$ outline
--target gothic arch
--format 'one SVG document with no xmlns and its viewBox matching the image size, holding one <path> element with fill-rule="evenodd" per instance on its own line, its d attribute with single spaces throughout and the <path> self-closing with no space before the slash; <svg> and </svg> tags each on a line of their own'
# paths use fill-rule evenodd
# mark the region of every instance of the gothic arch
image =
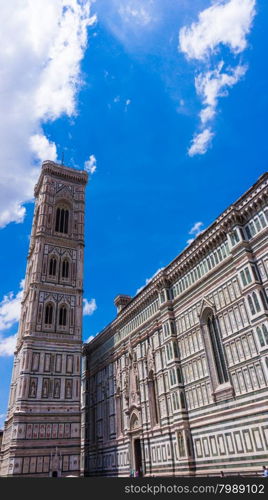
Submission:
<svg viewBox="0 0 268 500">
<path fill-rule="evenodd" d="M 140 428 L 141 424 L 140 425 L 140 420 L 139 415 L 137 411 L 133 410 L 130 417 L 130 421 L 129 428 L 130 426 L 130 431 L 134 431 Z"/>
<path fill-rule="evenodd" d="M 58 307 L 57 316 L 57 328 L 61 330 L 65 330 L 69 327 L 70 319 L 70 309 L 69 304 L 65 301 L 64 300 L 59 303 Z"/>
<path fill-rule="evenodd" d="M 64 234 L 68 235 L 71 233 L 72 219 L 72 211 L 73 207 L 71 202 L 68 199 L 60 197 L 59 196 L 58 200 L 56 196 L 56 200 L 54 212 L 54 220 L 53 224 L 54 228 L 54 232 L 57 234 Z"/>
<path fill-rule="evenodd" d="M 50 254 L 48 260 L 47 273 L 50 278 L 56 278 L 58 272 L 58 268 L 59 260 L 57 255 L 54 252 Z"/>
<path fill-rule="evenodd" d="M 62 256 L 60 264 L 60 279 L 65 281 L 68 280 L 68 282 L 71 278 L 72 266 L 72 261 L 68 254 L 66 253 Z"/>
<path fill-rule="evenodd" d="M 229 380 L 222 341 L 219 324 L 215 312 L 215 308 L 209 305 L 208 301 L 203 301 L 201 308 L 200 321 L 201 330 L 203 334 L 203 338 L 210 374 L 212 387 L 215 392 L 217 386 L 225 383 Z"/>
<path fill-rule="evenodd" d="M 201 305 L 199 316 L 200 318 L 200 325 L 205 324 L 208 317 L 211 313 L 215 315 L 216 313 L 216 309 L 214 303 L 213 303 L 204 297 L 202 300 Z"/>
<path fill-rule="evenodd" d="M 45 328 L 50 328 L 53 326 L 55 319 L 55 311 L 56 309 L 55 304 L 52 300 L 48 300 L 45 302 L 44 309 L 44 318 L 43 320 Z"/>
</svg>

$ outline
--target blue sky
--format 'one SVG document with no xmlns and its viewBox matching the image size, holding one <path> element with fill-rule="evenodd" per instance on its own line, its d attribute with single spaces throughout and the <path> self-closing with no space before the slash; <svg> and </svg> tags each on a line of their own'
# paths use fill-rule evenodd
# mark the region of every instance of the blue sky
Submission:
<svg viewBox="0 0 268 500">
<path fill-rule="evenodd" d="M 84 339 L 96 334 L 115 317 L 114 297 L 120 293 L 134 295 L 158 269 L 168 264 L 201 230 L 205 228 L 231 203 L 250 187 L 267 168 L 268 71 L 265 63 L 268 37 L 268 6 L 265 0 L 188 1 L 184 0 L 97 0 L 93 2 L 73 0 L 46 0 L 46 13 L 42 8 L 45 0 L 14 0 L 16 8 L 5 6 L 2 11 L 4 29 L 0 61 L 4 76 L 0 84 L 2 117 L 0 128 L 0 214 L 1 264 L 0 303 L 0 427 L 6 412 L 21 294 L 21 281 L 24 277 L 33 210 L 32 193 L 42 159 L 60 160 L 64 151 L 64 164 L 90 171 L 90 180 L 87 188 L 85 270 L 84 286 L 85 308 L 83 335 Z M 26 13 L 28 25 L 22 29 Z"/>
</svg>

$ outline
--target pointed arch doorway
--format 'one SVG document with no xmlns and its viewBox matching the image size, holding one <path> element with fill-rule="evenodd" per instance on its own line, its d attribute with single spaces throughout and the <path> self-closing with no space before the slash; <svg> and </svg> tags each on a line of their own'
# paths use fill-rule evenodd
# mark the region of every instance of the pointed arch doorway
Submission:
<svg viewBox="0 0 268 500">
<path fill-rule="evenodd" d="M 143 475 L 143 463 L 142 442 L 140 433 L 141 429 L 140 420 L 140 415 L 138 411 L 133 411 L 130 419 L 131 451 L 131 466 L 133 475 L 137 477 Z"/>
<path fill-rule="evenodd" d="M 142 476 L 142 458 L 141 441 L 140 437 L 136 437 L 134 439 L 133 437 L 133 442 L 134 462 L 134 469 L 136 474 L 134 475 Z"/>
</svg>

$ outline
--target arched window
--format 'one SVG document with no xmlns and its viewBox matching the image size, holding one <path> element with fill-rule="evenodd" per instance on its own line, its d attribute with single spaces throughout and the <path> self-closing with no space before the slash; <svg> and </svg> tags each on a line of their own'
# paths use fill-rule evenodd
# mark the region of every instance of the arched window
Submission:
<svg viewBox="0 0 268 500">
<path fill-rule="evenodd" d="M 67 322 L 67 309 L 65 305 L 64 305 L 60 307 L 59 314 L 59 325 L 62 326 L 66 326 Z"/>
<path fill-rule="evenodd" d="M 66 259 L 64 259 L 62 263 L 62 278 L 68 278 L 69 276 L 69 261 Z"/>
<path fill-rule="evenodd" d="M 184 457 L 185 455 L 185 447 L 183 433 L 180 431 L 178 431 L 177 434 L 177 439 L 178 447 L 179 457 Z"/>
<path fill-rule="evenodd" d="M 266 343 L 268 346 L 268 332 L 267 327 L 264 323 L 262 326 L 263 335 Z"/>
<path fill-rule="evenodd" d="M 46 305 L 45 310 L 45 324 L 47 325 L 51 325 L 53 320 L 53 305 L 50 303 Z"/>
<path fill-rule="evenodd" d="M 181 408 L 184 409 L 186 408 L 186 401 L 185 396 L 183 392 L 184 391 L 180 391 L 180 396 Z"/>
<path fill-rule="evenodd" d="M 51 257 L 51 258 L 49 262 L 49 276 L 55 276 L 56 274 L 56 269 L 57 261 L 55 257 Z"/>
<path fill-rule="evenodd" d="M 67 234 L 68 233 L 69 219 L 69 210 L 65 208 L 58 207 L 56 211 L 56 216 L 55 231 L 61 233 Z"/>
<path fill-rule="evenodd" d="M 257 312 L 260 312 L 261 308 L 258 300 L 256 292 L 253 292 L 252 296 L 253 298 L 254 304 Z"/>
<path fill-rule="evenodd" d="M 215 364 L 219 382 L 221 384 L 228 381 L 228 376 L 225 363 L 224 355 L 218 328 L 214 315 L 210 315 L 207 319 L 207 326 L 209 331 L 212 348 Z"/>
<path fill-rule="evenodd" d="M 248 302 L 252 316 L 253 315 L 256 313 L 255 308 L 253 304 L 253 303 L 252 299 L 250 295 L 248 295 Z"/>
<path fill-rule="evenodd" d="M 256 330 L 257 332 L 258 337 L 261 347 L 263 347 L 266 345 L 268 345 L 268 330 L 265 324 L 262 324 L 261 327 L 259 325 Z"/>
<path fill-rule="evenodd" d="M 264 309 L 267 310 L 267 297 L 266 293 L 261 290 L 260 291 L 260 295 L 262 304 Z"/>
<path fill-rule="evenodd" d="M 256 292 L 253 292 L 252 295 L 248 295 L 248 302 L 250 309 L 252 315 L 254 315 L 261 311 L 260 303 L 259 302 Z"/>
</svg>

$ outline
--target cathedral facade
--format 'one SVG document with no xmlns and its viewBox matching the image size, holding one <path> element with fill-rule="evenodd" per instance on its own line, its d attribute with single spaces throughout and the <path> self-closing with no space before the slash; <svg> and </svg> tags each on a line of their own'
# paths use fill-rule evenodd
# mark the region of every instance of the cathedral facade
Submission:
<svg viewBox="0 0 268 500">
<path fill-rule="evenodd" d="M 19 329 L 15 354 L 8 409 L 3 436 L 1 452 L 0 475 L 5 476 L 61 477 L 69 475 L 80 476 L 80 429 L 81 421 L 80 402 L 81 372 L 80 367 L 82 339 L 82 300 L 84 245 L 84 216 L 85 188 L 87 181 L 87 173 L 73 169 L 48 161 L 43 163 L 40 177 L 35 189 L 35 207 L 27 265 Z"/>
<path fill-rule="evenodd" d="M 259 471 L 267 460 L 268 438 L 267 412 L 268 406 L 268 196 L 268 174 L 264 174 L 249 190 L 227 209 L 176 258 L 153 278 L 134 298 L 124 295 L 116 296 L 117 318 L 83 348 L 81 462 L 84 476 L 128 476 L 132 475 L 155 476 L 193 476 L 248 473 Z"/>
</svg>

